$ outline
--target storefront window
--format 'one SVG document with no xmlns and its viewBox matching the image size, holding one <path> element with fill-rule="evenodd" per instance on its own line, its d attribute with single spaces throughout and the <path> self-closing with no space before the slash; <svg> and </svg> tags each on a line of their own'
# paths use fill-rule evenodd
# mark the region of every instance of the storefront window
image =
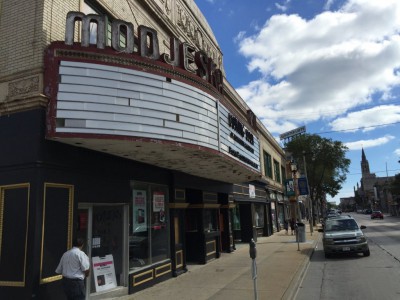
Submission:
<svg viewBox="0 0 400 300">
<path fill-rule="evenodd" d="M 167 222 L 167 217 L 168 189 L 164 186 L 141 183 L 133 182 L 132 200 L 130 206 L 129 244 L 129 258 L 131 270 L 149 265 L 170 258 L 169 245 L 169 236 Z"/>
<path fill-rule="evenodd" d="M 217 221 L 217 211 L 215 210 L 209 209 L 205 209 L 204 212 L 204 231 L 207 232 L 211 232 L 216 231 L 218 230 Z"/>
<path fill-rule="evenodd" d="M 284 208 L 283 204 L 279 204 L 278 207 L 279 208 L 278 213 L 279 222 L 282 226 L 284 222 Z"/>
<path fill-rule="evenodd" d="M 256 227 L 264 227 L 264 205 L 259 204 L 255 204 L 255 223 Z"/>
<path fill-rule="evenodd" d="M 240 221 L 240 217 L 239 206 L 237 206 L 233 208 L 233 230 L 241 230 Z"/>
<path fill-rule="evenodd" d="M 277 232 L 277 227 L 275 215 L 276 215 L 275 207 L 275 203 L 273 202 L 271 202 L 271 209 L 272 225 L 274 233 L 276 230 Z"/>
</svg>

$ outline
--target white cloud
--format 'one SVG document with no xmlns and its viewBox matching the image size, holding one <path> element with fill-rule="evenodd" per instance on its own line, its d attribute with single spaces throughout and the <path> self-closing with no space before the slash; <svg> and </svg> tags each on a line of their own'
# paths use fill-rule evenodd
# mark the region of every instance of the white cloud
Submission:
<svg viewBox="0 0 400 300">
<path fill-rule="evenodd" d="M 275 3 L 275 5 L 277 9 L 283 11 L 284 13 L 287 9 L 287 6 L 279 4 L 280 3 Z"/>
<path fill-rule="evenodd" d="M 368 131 L 373 130 L 375 126 L 390 126 L 386 124 L 391 124 L 400 122 L 400 106 L 396 105 L 380 105 L 372 108 L 350 113 L 343 117 L 337 119 L 330 123 L 331 128 L 338 131 L 345 130 L 354 129 L 353 131 L 361 130 L 365 132 Z"/>
<path fill-rule="evenodd" d="M 237 35 L 233 40 L 235 43 L 240 42 L 243 38 L 244 36 L 245 38 L 246 32 L 244 31 L 240 31 Z"/>
<path fill-rule="evenodd" d="M 259 79 L 237 89 L 241 96 L 265 123 L 270 131 L 281 133 L 287 130 L 288 124 L 294 124 L 293 128 L 306 123 L 323 119 L 331 120 L 347 111 L 366 104 L 373 105 L 376 95 L 382 95 L 380 101 L 390 99 L 392 88 L 400 85 L 400 76 L 395 72 L 400 66 L 400 1 L 396 0 L 377 1 L 363 0 L 349 0 L 340 10 L 333 12 L 325 11 L 310 20 L 306 20 L 297 15 L 276 15 L 270 18 L 256 35 L 246 36 L 242 33 L 237 36 L 240 51 L 248 60 L 248 71 L 260 73 Z M 345 118 L 330 122 L 335 129 L 346 124 Z M 390 114 L 394 118 L 398 118 L 398 114 Z M 328 0 L 327 5 L 333 3 Z"/>
<path fill-rule="evenodd" d="M 400 156 L 400 148 L 399 148 L 395 150 L 394 153 L 399 156 Z"/>
<path fill-rule="evenodd" d="M 291 0 L 284 0 L 282 4 L 275 2 L 275 6 L 277 9 L 282 11 L 283 12 L 287 11 L 287 10 L 289 7 Z"/>
<path fill-rule="evenodd" d="M 349 149 L 350 150 L 359 150 L 363 148 L 365 149 L 368 148 L 379 146 L 381 146 L 389 142 L 394 139 L 395 139 L 395 137 L 390 135 L 386 135 L 386 136 L 380 138 L 368 140 L 360 140 L 355 142 L 345 143 L 345 144 Z"/>
<path fill-rule="evenodd" d="M 329 10 L 333 4 L 335 0 L 327 0 L 324 6 L 325 11 L 326 10 Z"/>
</svg>

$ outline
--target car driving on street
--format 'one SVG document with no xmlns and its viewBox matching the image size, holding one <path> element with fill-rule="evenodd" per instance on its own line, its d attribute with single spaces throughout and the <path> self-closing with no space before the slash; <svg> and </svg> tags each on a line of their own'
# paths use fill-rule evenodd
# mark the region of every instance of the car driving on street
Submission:
<svg viewBox="0 0 400 300">
<path fill-rule="evenodd" d="M 367 240 L 362 231 L 367 226 L 359 226 L 353 217 L 349 216 L 343 216 L 330 218 L 325 220 L 324 228 L 318 230 L 323 233 L 323 246 L 326 258 L 329 258 L 333 254 L 359 253 L 363 253 L 364 256 L 369 256 L 370 252 Z"/>
<path fill-rule="evenodd" d="M 378 218 L 380 219 L 384 219 L 383 213 L 380 211 L 372 211 L 371 218 L 372 219 Z"/>
</svg>

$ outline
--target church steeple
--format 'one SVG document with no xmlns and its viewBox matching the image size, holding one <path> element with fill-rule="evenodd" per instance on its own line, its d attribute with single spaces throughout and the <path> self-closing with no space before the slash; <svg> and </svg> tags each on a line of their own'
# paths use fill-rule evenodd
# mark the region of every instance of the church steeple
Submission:
<svg viewBox="0 0 400 300">
<path fill-rule="evenodd" d="M 366 157 L 363 147 L 362 150 L 362 157 L 361 164 L 362 176 L 363 178 L 365 174 L 366 175 L 370 174 L 369 162 L 368 161 L 366 158 Z"/>
</svg>

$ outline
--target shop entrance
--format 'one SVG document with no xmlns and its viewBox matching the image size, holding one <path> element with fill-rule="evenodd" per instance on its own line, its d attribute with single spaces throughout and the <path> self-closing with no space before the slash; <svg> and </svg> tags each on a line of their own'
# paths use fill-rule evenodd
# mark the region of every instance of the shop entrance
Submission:
<svg viewBox="0 0 400 300">
<path fill-rule="evenodd" d="M 102 299 L 101 295 L 105 293 L 112 293 L 116 295 L 123 295 L 127 294 L 127 276 L 127 250 L 126 252 L 127 244 L 125 224 L 127 224 L 127 206 L 123 205 L 83 205 L 79 205 L 78 213 L 77 236 L 84 238 L 86 242 L 84 250 L 89 257 L 91 265 L 90 277 L 86 281 L 87 292 L 86 299 Z"/>
</svg>

